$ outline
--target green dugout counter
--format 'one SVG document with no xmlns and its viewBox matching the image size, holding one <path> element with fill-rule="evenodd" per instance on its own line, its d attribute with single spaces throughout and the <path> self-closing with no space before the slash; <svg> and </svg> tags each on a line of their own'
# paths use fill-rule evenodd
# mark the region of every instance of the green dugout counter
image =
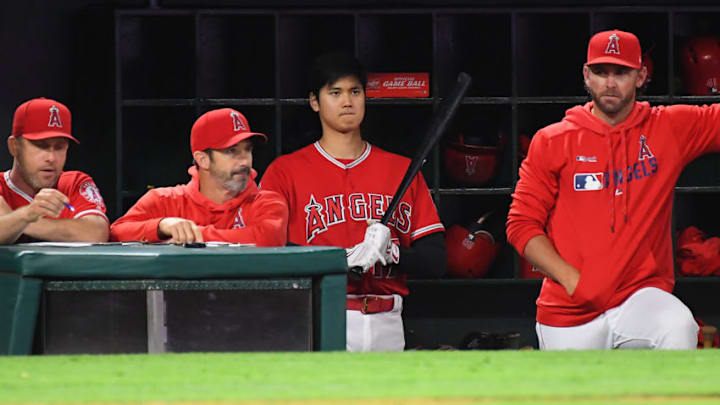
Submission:
<svg viewBox="0 0 720 405">
<path fill-rule="evenodd" d="M 267 248 L 221 246 L 193 248 L 171 245 L 129 245 L 111 244 L 65 247 L 30 244 L 0 246 L 0 354 L 59 353 L 159 352 L 172 351 L 315 350 L 345 350 L 345 320 L 347 263 L 344 250 L 332 247 L 289 247 Z"/>
</svg>

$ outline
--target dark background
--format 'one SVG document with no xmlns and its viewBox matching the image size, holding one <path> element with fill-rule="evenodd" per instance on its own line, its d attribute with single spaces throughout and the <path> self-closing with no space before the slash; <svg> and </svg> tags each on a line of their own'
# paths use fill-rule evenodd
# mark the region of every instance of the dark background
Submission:
<svg viewBox="0 0 720 405">
<path fill-rule="evenodd" d="M 14 110 L 21 103 L 34 97 L 45 97 L 58 100 L 70 108 L 72 115 L 73 134 L 82 144 L 70 146 L 66 168 L 86 171 L 94 178 L 107 202 L 111 202 L 114 191 L 114 56 L 112 11 L 114 7 L 147 7 L 147 1 L 108 1 L 94 0 L 42 1 L 4 1 L 0 5 L 0 59 L 2 63 L 0 78 L 0 127 L 4 136 L 0 148 L 0 170 L 8 170 L 12 164 L 5 139 L 10 135 Z"/>
<path fill-rule="evenodd" d="M 293 8 L 412 7 L 522 7 L 526 8 L 555 6 L 568 8 L 595 5 L 603 7 L 630 5 L 670 5 L 679 3 L 670 1 L 606 1 L 602 2 L 554 1 L 494 1 L 490 0 L 466 1 L 455 0 L 437 1 L 426 0 L 404 1 L 284 1 L 280 0 L 260 1 L 237 0 L 213 1 L 169 0 L 165 1 L 119 0 L 73 0 L 51 1 L 30 0 L 26 1 L 7 1 L 0 3 L 0 57 L 2 73 L 0 77 L 0 126 L 6 135 L 10 134 L 13 113 L 16 106 L 28 99 L 43 96 L 61 101 L 69 107 L 73 115 L 73 133 L 82 143 L 71 147 L 66 168 L 86 171 L 95 179 L 105 198 L 111 219 L 116 218 L 115 191 L 114 84 L 114 24 L 113 13 L 114 9 L 133 8 Z M 13 164 L 3 140 L 0 147 L 0 170 L 6 170 Z M 682 5 L 715 5 L 714 1 L 696 0 Z"/>
</svg>

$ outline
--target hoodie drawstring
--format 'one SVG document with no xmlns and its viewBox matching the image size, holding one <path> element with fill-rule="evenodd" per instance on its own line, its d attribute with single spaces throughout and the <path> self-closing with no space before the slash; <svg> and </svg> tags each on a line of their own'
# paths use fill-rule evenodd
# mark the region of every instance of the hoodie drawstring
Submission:
<svg viewBox="0 0 720 405">
<path fill-rule="evenodd" d="M 610 135 L 610 131 L 606 131 L 605 135 L 609 158 L 608 162 L 609 164 L 608 177 L 608 184 L 611 185 L 610 190 L 611 207 L 610 210 L 610 224 L 611 232 L 615 233 L 614 232 L 615 218 L 615 199 L 616 185 L 617 181 L 614 162 L 614 156 L 612 144 L 612 140 Z"/>
<path fill-rule="evenodd" d="M 628 163 L 628 146 L 626 140 L 628 128 L 623 128 L 620 134 L 619 147 L 623 154 L 620 168 L 616 173 L 614 158 L 613 142 L 609 131 L 605 132 L 607 146 L 609 155 L 609 167 L 608 174 L 610 177 L 607 182 L 613 186 L 610 189 L 611 206 L 610 211 L 610 231 L 614 233 L 616 204 L 616 195 L 618 187 L 618 183 L 622 182 L 625 186 L 621 188 L 622 210 L 624 224 L 628 222 L 629 187 L 628 180 L 629 176 L 627 171 Z"/>
<path fill-rule="evenodd" d="M 623 196 L 622 194 L 623 202 L 623 213 L 624 223 L 628 223 L 628 211 L 629 189 L 629 179 L 630 177 L 627 171 L 628 163 L 628 144 L 627 140 L 628 132 L 627 128 L 623 128 L 621 135 L 622 148 L 624 154 L 623 169 L 624 181 Z"/>
<path fill-rule="evenodd" d="M 629 223 L 629 187 L 628 180 L 633 175 L 628 172 L 629 154 L 629 141 L 632 131 L 640 126 L 647 118 L 651 112 L 651 108 L 648 102 L 636 102 L 627 119 L 617 126 L 613 127 L 593 114 L 593 102 L 589 102 L 582 106 L 576 106 L 568 110 L 563 120 L 578 126 L 597 136 L 605 137 L 608 158 L 605 164 L 605 172 L 608 177 L 604 179 L 610 199 L 610 226 L 611 232 L 615 233 L 617 203 L 622 204 L 622 222 Z M 622 201 L 616 202 L 618 189 L 622 190 Z M 619 136 L 618 145 L 614 145 L 614 140 L 611 134 Z M 621 148 L 617 157 L 619 161 L 615 161 L 614 149 Z M 623 176 L 623 186 L 619 187 L 620 176 Z M 621 166 L 620 170 L 616 171 L 616 166 Z"/>
</svg>

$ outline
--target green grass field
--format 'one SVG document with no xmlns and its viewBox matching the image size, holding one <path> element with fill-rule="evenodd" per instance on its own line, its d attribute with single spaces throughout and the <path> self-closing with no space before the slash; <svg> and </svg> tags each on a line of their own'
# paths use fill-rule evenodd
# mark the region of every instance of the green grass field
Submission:
<svg viewBox="0 0 720 405">
<path fill-rule="evenodd" d="M 701 404 L 720 403 L 720 350 L 699 350 L 686 352 L 648 351 L 541 352 L 537 351 L 413 351 L 401 353 L 264 353 L 79 356 L 34 356 L 0 357 L 0 402 L 17 404 L 76 403 L 168 403 L 319 404 L 479 404 L 570 403 L 593 404 L 684 403 Z"/>
</svg>

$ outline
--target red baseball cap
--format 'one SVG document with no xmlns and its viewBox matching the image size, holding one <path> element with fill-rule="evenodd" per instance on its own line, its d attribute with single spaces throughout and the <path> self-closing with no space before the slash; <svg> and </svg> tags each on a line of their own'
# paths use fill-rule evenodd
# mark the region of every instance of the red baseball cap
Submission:
<svg viewBox="0 0 720 405">
<path fill-rule="evenodd" d="M 637 69 L 642 66 L 642 55 L 640 43 L 637 37 L 632 33 L 616 30 L 613 30 L 596 33 L 590 40 L 587 53 L 587 61 L 584 66 L 599 64 L 615 64 Z"/>
<path fill-rule="evenodd" d="M 51 99 L 43 98 L 35 98 L 21 104 L 15 111 L 12 128 L 12 136 L 21 136 L 31 140 L 37 140 L 58 137 L 65 137 L 77 143 L 80 142 L 71 135 L 71 114 L 68 108 L 60 102 Z"/>
<path fill-rule="evenodd" d="M 223 149 L 229 147 L 254 136 L 261 138 L 265 142 L 268 138 L 262 133 L 251 132 L 247 119 L 239 112 L 230 108 L 223 108 L 206 112 L 196 120 L 191 131 L 191 149 L 193 153 L 197 151 L 202 151 L 206 149 Z"/>
</svg>

